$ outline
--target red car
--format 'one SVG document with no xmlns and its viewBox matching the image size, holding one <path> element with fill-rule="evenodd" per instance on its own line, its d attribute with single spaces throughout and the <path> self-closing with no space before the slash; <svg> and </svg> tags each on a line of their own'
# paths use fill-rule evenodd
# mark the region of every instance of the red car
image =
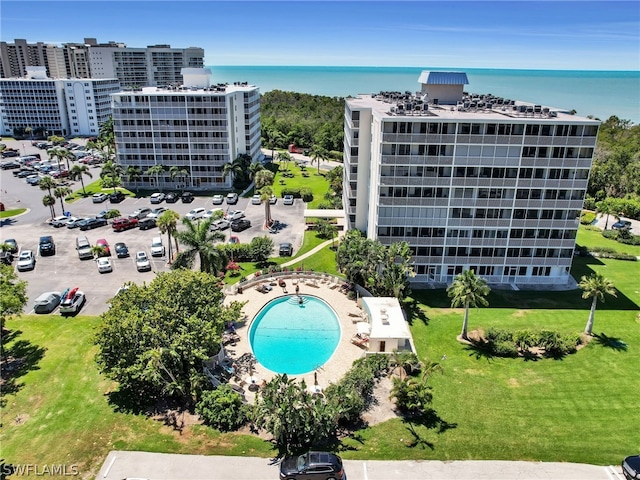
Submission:
<svg viewBox="0 0 640 480">
<path fill-rule="evenodd" d="M 101 256 L 111 256 L 110 248 L 108 243 L 106 239 L 98 239 L 96 242 L 96 246 L 102 248 L 102 252 L 98 255 Z"/>
<path fill-rule="evenodd" d="M 118 232 L 129 229 L 134 228 L 138 226 L 138 218 L 116 218 L 112 223 L 112 227 L 114 231 Z"/>
</svg>

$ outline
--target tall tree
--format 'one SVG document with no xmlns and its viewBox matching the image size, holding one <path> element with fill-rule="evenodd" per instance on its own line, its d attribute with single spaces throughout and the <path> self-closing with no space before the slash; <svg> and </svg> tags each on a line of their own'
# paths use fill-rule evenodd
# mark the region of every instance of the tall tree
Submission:
<svg viewBox="0 0 640 480">
<path fill-rule="evenodd" d="M 58 186 L 58 182 L 51 177 L 49 176 L 45 176 L 40 179 L 38 185 L 41 190 L 47 190 L 49 195 L 53 195 L 53 189 L 57 187 Z"/>
<path fill-rule="evenodd" d="M 69 159 L 75 161 L 76 159 L 72 152 L 71 152 L 65 148 L 55 147 L 48 150 L 47 152 L 50 158 L 53 158 L 57 159 L 58 170 L 61 170 L 61 161 L 66 161 L 67 166 L 67 170 L 71 170 L 70 169 Z"/>
<path fill-rule="evenodd" d="M 55 218 L 55 205 L 56 201 L 54 196 L 49 194 L 48 194 L 43 197 L 42 202 L 44 206 L 46 206 L 50 208 L 51 218 Z"/>
<path fill-rule="evenodd" d="M 453 282 L 447 289 L 447 293 L 451 301 L 452 307 L 456 307 L 463 306 L 465 310 L 461 335 L 463 339 L 468 340 L 468 322 L 469 306 L 477 307 L 479 305 L 487 306 L 488 302 L 485 297 L 490 293 L 490 288 L 484 279 L 476 276 L 473 270 L 467 270 L 456 276 Z"/>
<path fill-rule="evenodd" d="M 190 173 L 188 168 L 176 166 L 172 166 L 169 170 L 171 180 L 174 181 L 176 178 L 181 179 L 184 183 L 181 188 L 184 188 L 186 185 L 186 180 Z"/>
<path fill-rule="evenodd" d="M 329 157 L 328 151 L 324 148 L 318 145 L 314 145 L 311 150 L 310 155 L 312 162 L 317 162 L 317 168 L 318 176 L 320 173 L 320 165 L 321 161 L 326 161 Z"/>
<path fill-rule="evenodd" d="M 604 301 L 606 294 L 616 297 L 616 290 L 612 282 L 600 273 L 595 273 L 589 276 L 582 276 L 579 286 L 583 291 L 582 296 L 583 299 L 593 298 L 589 316 L 585 329 L 586 334 L 591 335 L 594 323 L 596 306 L 598 300 Z"/>
<path fill-rule="evenodd" d="M 172 210 L 167 210 L 161 214 L 157 221 L 157 225 L 161 233 L 167 233 L 167 237 L 169 252 L 169 263 L 171 263 L 173 259 L 172 248 L 172 244 L 171 239 L 175 232 L 177 228 L 177 222 L 180 217 L 178 213 Z M 176 253 L 179 253 L 178 241 L 176 237 L 175 243 Z"/>
<path fill-rule="evenodd" d="M 12 267 L 8 265 L 0 264 L 0 331 L 4 331 L 6 319 L 11 316 L 20 314 L 27 303 L 27 282 L 20 279 Z M 5 344 L 3 339 L 0 344 Z"/>
<path fill-rule="evenodd" d="M 292 160 L 292 156 L 287 152 L 279 152 L 277 155 L 277 160 L 282 164 L 284 164 L 283 169 L 284 170 L 288 170 L 288 165 L 291 160 Z"/>
<path fill-rule="evenodd" d="M 256 174 L 259 172 L 264 170 L 264 166 L 259 162 L 252 162 L 248 168 L 250 180 L 255 180 Z"/>
<path fill-rule="evenodd" d="M 265 139 L 267 147 L 271 149 L 271 156 L 272 160 L 275 160 L 274 153 L 275 148 L 282 142 L 286 139 L 280 131 L 275 128 L 271 127 L 266 127 L 263 132 L 263 135 Z"/>
<path fill-rule="evenodd" d="M 86 165 L 74 165 L 70 171 L 69 177 L 73 180 L 80 180 L 82 186 L 83 194 L 84 196 L 88 196 L 87 195 L 83 179 L 85 175 L 91 178 L 93 177 L 91 173 L 90 168 Z"/>
<path fill-rule="evenodd" d="M 244 177 L 244 169 L 242 160 L 240 158 L 236 158 L 235 160 L 231 162 L 224 165 L 222 174 L 224 179 L 230 177 L 234 185 L 241 182 Z"/>
<path fill-rule="evenodd" d="M 112 161 L 107 161 L 102 167 L 100 175 L 102 183 L 105 188 L 113 188 L 113 193 L 116 193 L 116 187 L 121 185 L 121 178 L 124 171 L 122 166 Z"/>
<path fill-rule="evenodd" d="M 142 171 L 140 167 L 138 166 L 130 165 L 126 167 L 125 174 L 127 177 L 129 182 L 138 182 L 142 177 Z M 136 191 L 137 193 L 139 189 L 137 183 L 136 186 Z"/>
<path fill-rule="evenodd" d="M 608 228 L 609 216 L 613 215 L 618 219 L 618 212 L 616 209 L 615 202 L 612 201 L 612 199 L 606 199 L 598 202 L 597 207 L 598 212 L 603 216 L 607 215 L 606 216 L 605 225 L 604 229 L 606 230 Z"/>
<path fill-rule="evenodd" d="M 159 176 L 165 172 L 165 168 L 163 165 L 159 164 L 155 164 L 155 165 L 149 168 L 145 171 L 145 175 L 155 175 L 156 179 L 156 185 L 162 192 L 162 187 L 159 180 Z"/>
<path fill-rule="evenodd" d="M 274 174 L 270 170 L 264 169 L 257 172 L 255 178 L 255 188 L 260 191 L 262 201 L 265 207 L 265 226 L 270 226 L 272 222 L 270 203 L 270 198 L 273 193 L 271 186 L 274 180 Z"/>
<path fill-rule="evenodd" d="M 62 211 L 63 216 L 65 212 L 64 206 L 64 202 L 63 199 L 72 193 L 72 190 L 68 187 L 62 186 L 60 186 L 54 189 L 54 196 L 60 200 Z"/>
<path fill-rule="evenodd" d="M 211 218 L 200 220 L 191 220 L 184 218 L 182 222 L 186 229 L 174 233 L 174 237 L 178 239 L 183 245 L 187 247 L 187 251 L 193 256 L 198 255 L 200 262 L 200 271 L 212 274 L 216 274 L 221 271 L 226 264 L 226 258 L 222 250 L 217 248 L 212 244 L 215 240 L 219 239 L 222 234 L 219 232 L 211 232 L 210 227 L 212 222 Z"/>
</svg>

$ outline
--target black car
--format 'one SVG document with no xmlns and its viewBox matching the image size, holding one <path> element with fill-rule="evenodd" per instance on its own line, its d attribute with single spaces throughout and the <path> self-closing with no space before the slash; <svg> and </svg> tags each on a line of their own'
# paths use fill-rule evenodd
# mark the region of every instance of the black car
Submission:
<svg viewBox="0 0 640 480">
<path fill-rule="evenodd" d="M 346 476 L 343 466 L 341 458 L 337 455 L 327 452 L 314 452 L 312 451 L 299 456 L 286 456 L 282 461 L 280 465 L 280 478 L 283 480 L 346 480 Z"/>
<path fill-rule="evenodd" d="M 138 226 L 140 230 L 145 230 L 153 228 L 157 226 L 157 223 L 155 218 L 143 218 L 138 222 Z"/>
<path fill-rule="evenodd" d="M 88 218 L 84 220 L 79 223 L 79 229 L 85 231 L 83 230 L 88 230 L 103 226 L 106 226 L 108 222 L 105 218 L 100 218 L 94 217 L 92 218 Z"/>
<path fill-rule="evenodd" d="M 42 236 L 39 240 L 39 250 L 41 256 L 50 255 L 54 255 L 56 250 L 55 249 L 55 244 L 52 236 Z"/>
<path fill-rule="evenodd" d="M 118 258 L 122 258 L 130 256 L 129 255 L 129 253 L 128 248 L 125 243 L 121 242 L 117 242 L 114 246 L 115 251 Z"/>
<path fill-rule="evenodd" d="M 109 195 L 109 202 L 112 203 L 119 203 L 125 199 L 125 197 L 124 193 L 118 191 Z"/>
<path fill-rule="evenodd" d="M 20 168 L 21 166 L 21 164 L 17 162 L 13 161 L 12 161 L 1 164 L 0 163 L 0 168 L 3 170 L 13 169 Z"/>
<path fill-rule="evenodd" d="M 166 194 L 165 198 L 165 202 L 168 203 L 175 203 L 177 202 L 179 197 L 178 196 L 177 194 L 173 192 L 170 192 Z"/>
<path fill-rule="evenodd" d="M 247 229 L 251 227 L 251 223 L 249 220 L 245 219 L 240 219 L 231 223 L 231 230 L 235 232 L 240 232 Z"/>
<path fill-rule="evenodd" d="M 194 199 L 193 194 L 190 192 L 183 192 L 181 195 L 181 201 L 184 203 L 191 203 Z"/>
<path fill-rule="evenodd" d="M 635 480 L 640 479 L 640 455 L 636 455 L 634 456 L 629 456 L 624 459 L 622 463 L 622 470 L 624 475 L 626 479 L 631 480 Z"/>
<path fill-rule="evenodd" d="M 9 238 L 4 240 L 4 244 L 9 246 L 8 247 L 7 251 L 11 253 L 17 253 L 19 249 L 16 240 L 12 238 Z"/>
<path fill-rule="evenodd" d="M 279 246 L 279 255 L 282 256 L 291 256 L 293 252 L 293 247 L 291 243 L 285 242 L 287 243 L 281 243 Z"/>
<path fill-rule="evenodd" d="M 611 227 L 612 229 L 625 230 L 630 229 L 632 225 L 631 221 L 627 221 L 622 220 L 615 222 Z"/>
</svg>

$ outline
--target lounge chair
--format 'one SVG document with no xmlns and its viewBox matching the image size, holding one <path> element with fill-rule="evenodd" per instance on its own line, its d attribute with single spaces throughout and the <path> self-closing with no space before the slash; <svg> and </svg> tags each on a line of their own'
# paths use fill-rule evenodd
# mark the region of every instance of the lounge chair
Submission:
<svg viewBox="0 0 640 480">
<path fill-rule="evenodd" d="M 361 336 L 357 334 L 351 339 L 351 343 L 359 347 L 367 347 L 367 344 L 369 340 L 369 336 Z"/>
</svg>

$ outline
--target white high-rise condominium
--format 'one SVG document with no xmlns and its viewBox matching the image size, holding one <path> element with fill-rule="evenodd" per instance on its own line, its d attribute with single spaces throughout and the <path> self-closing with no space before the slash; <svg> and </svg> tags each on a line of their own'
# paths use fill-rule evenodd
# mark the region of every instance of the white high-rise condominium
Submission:
<svg viewBox="0 0 640 480">
<path fill-rule="evenodd" d="M 133 91 L 120 92 L 112 96 L 112 109 L 118 163 L 126 169 L 130 166 L 138 167 L 143 174 L 140 178 L 124 177 L 125 185 L 130 188 L 181 188 L 193 190 L 227 189 L 231 187 L 231 176 L 223 177 L 223 167 L 241 155 L 248 155 L 255 161 L 261 160 L 260 139 L 260 96 L 258 87 L 244 83 L 210 86 L 210 70 L 193 68 L 183 70 L 185 84 L 180 87 L 147 87 Z M 148 170 L 156 165 L 164 167 L 162 173 L 145 174 Z M 171 176 L 171 167 L 176 167 Z"/>
<path fill-rule="evenodd" d="M 366 232 L 367 237 L 386 244 L 405 240 L 412 248 L 416 283 L 448 283 L 458 274 L 468 269 L 496 284 L 531 284 L 568 285 L 579 217 L 586 191 L 599 125 L 598 121 L 577 116 L 560 109 L 497 97 L 489 94 L 474 95 L 463 92 L 468 78 L 463 72 L 425 72 L 420 77 L 421 90 L 417 92 L 384 92 L 347 99 L 345 109 L 344 200 L 348 226 Z"/>
</svg>

